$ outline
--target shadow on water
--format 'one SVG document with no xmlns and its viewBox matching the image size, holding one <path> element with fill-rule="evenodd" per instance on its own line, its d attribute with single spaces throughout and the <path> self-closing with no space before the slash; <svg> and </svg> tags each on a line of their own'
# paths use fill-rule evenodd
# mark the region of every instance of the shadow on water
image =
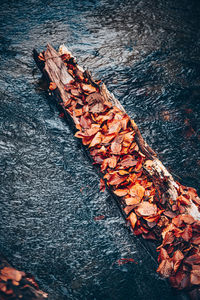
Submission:
<svg viewBox="0 0 200 300">
<path fill-rule="evenodd" d="M 0 46 L 1 62 L 0 85 L 0 151 L 1 214 L 0 231 L 0 249 L 17 268 L 29 271 L 41 282 L 42 288 L 50 293 L 54 299 L 151 299 L 183 299 L 182 296 L 173 292 L 166 281 L 158 277 L 155 271 L 157 266 L 156 261 L 139 240 L 130 234 L 115 203 L 107 193 L 99 193 L 99 179 L 91 164 L 78 144 L 66 122 L 61 118 L 55 104 L 41 88 L 38 83 L 40 76 L 31 56 L 33 48 L 43 49 L 48 41 L 55 46 L 65 42 L 79 59 L 79 63 L 92 70 L 96 77 L 101 78 L 121 101 L 130 115 L 134 117 L 148 143 L 155 149 L 166 166 L 181 179 L 182 183 L 198 188 L 200 179 L 199 140 L 200 79 L 199 42 L 199 8 L 198 1 L 111 1 L 107 0 L 97 1 L 49 1 L 33 0 L 31 1 L 1 1 Z M 130 264 L 119 266 L 115 263 L 120 257 L 133 257 L 138 264 Z M 93 218 L 99 215 L 105 215 L 104 219 L 96 221 Z"/>
</svg>

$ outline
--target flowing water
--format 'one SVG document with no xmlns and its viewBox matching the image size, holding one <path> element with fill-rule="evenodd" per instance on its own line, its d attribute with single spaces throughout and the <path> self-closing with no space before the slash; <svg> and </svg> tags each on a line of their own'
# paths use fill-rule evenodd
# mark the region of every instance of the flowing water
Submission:
<svg viewBox="0 0 200 300">
<path fill-rule="evenodd" d="M 54 102 L 42 88 L 39 82 L 40 74 L 36 67 L 32 57 L 32 48 L 43 50 L 48 41 L 56 47 L 64 42 L 78 58 L 79 63 L 92 71 L 95 76 L 103 80 L 138 124 L 145 138 L 165 164 L 182 183 L 197 188 L 200 182 L 199 134 L 200 84 L 200 35 L 199 26 L 200 12 L 198 1 L 189 0 L 165 1 L 153 1 L 138 0 L 130 1 L 92 0 L 88 1 L 68 0 L 53 1 L 49 0 L 15 1 L 0 1 L 1 68 L 0 77 L 0 176 L 1 192 L 0 251 L 18 268 L 32 273 L 39 281 L 42 289 L 48 292 L 53 299 L 73 299 L 134 300 L 181 299 L 185 297 L 172 291 L 167 281 L 160 278 L 156 273 L 157 262 L 141 241 L 129 232 L 114 200 L 109 197 L 108 193 L 99 193 L 99 178 L 80 145 L 74 137 L 66 121 L 59 117 L 59 112 Z M 120 266 L 115 262 L 122 257 L 133 258 L 137 263 L 131 263 Z M 99 215 L 106 216 L 101 220 L 94 220 Z"/>
</svg>

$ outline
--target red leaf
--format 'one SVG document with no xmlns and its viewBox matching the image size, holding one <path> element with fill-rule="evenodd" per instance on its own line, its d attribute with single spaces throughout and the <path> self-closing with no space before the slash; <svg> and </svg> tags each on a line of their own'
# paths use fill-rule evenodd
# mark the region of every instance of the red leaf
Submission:
<svg viewBox="0 0 200 300">
<path fill-rule="evenodd" d="M 160 249 L 160 253 L 159 254 L 158 261 L 160 262 L 164 260 L 169 259 L 169 256 L 166 250 L 167 249 L 161 248 Z"/>
<path fill-rule="evenodd" d="M 200 283 L 200 270 L 192 270 L 191 273 L 191 277 L 190 278 L 191 284 L 195 285 L 199 285 Z"/>
<path fill-rule="evenodd" d="M 171 275 L 173 271 L 173 264 L 171 260 L 170 262 L 167 258 L 166 260 L 163 260 L 160 264 L 157 270 L 157 272 L 161 274 L 163 277 L 167 277 L 171 276 Z"/>
<path fill-rule="evenodd" d="M 89 145 L 89 148 L 93 147 L 100 144 L 101 142 L 101 134 L 102 133 L 98 132 L 96 134 Z"/>
<path fill-rule="evenodd" d="M 187 225 L 183 232 L 182 237 L 184 240 L 188 242 L 192 237 L 192 229 L 191 225 Z"/>
<path fill-rule="evenodd" d="M 96 221 L 104 219 L 106 217 L 103 215 L 98 215 L 100 216 L 95 216 L 93 219 Z"/>
<path fill-rule="evenodd" d="M 177 196 L 177 201 L 182 204 L 185 205 L 189 205 L 191 203 L 189 199 L 188 199 L 182 195 L 181 194 L 178 198 Z"/>
<path fill-rule="evenodd" d="M 195 222 L 194 218 L 190 215 L 186 214 L 182 214 L 184 215 L 180 215 L 182 216 L 180 217 L 183 222 L 184 220 L 184 223 L 192 225 L 190 224 L 193 224 Z"/>
<path fill-rule="evenodd" d="M 127 264 L 125 263 L 131 262 L 136 263 L 137 265 L 137 263 L 134 259 L 130 258 L 119 258 L 121 259 L 117 260 L 117 264 L 120 265 Z"/>
<path fill-rule="evenodd" d="M 191 265 L 196 264 L 200 264 L 200 254 L 197 253 L 197 254 L 192 255 L 186 258 L 184 262 L 187 264 Z"/>
<path fill-rule="evenodd" d="M 104 180 L 101 178 L 100 181 L 100 191 L 104 192 L 106 187 L 105 184 Z"/>
<path fill-rule="evenodd" d="M 179 268 L 179 267 L 181 263 L 184 258 L 184 257 L 183 253 L 179 250 L 178 250 L 174 252 L 174 256 L 173 254 L 172 260 L 174 264 L 174 272 L 176 273 Z"/>
<path fill-rule="evenodd" d="M 125 168 L 127 168 L 135 166 L 137 164 L 137 160 L 136 160 L 132 157 L 134 156 L 129 155 L 125 156 L 120 162 L 119 165 Z"/>
<path fill-rule="evenodd" d="M 145 201 L 141 203 L 140 203 L 136 209 L 137 214 L 141 215 L 142 216 L 151 216 L 156 214 L 157 212 L 157 206 L 146 201 Z"/>
<path fill-rule="evenodd" d="M 126 177 L 124 176 L 122 177 L 116 173 L 114 173 L 114 175 L 113 173 L 108 181 L 109 184 L 112 185 L 118 185 L 125 181 L 126 179 Z"/>
<path fill-rule="evenodd" d="M 115 194 L 120 197 L 126 196 L 128 192 L 128 189 L 126 188 L 122 189 L 117 189 L 114 191 L 114 195 Z"/>
</svg>

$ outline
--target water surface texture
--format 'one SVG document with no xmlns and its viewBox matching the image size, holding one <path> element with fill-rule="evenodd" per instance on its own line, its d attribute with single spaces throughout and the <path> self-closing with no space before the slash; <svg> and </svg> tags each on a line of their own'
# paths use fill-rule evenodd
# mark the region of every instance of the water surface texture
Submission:
<svg viewBox="0 0 200 300">
<path fill-rule="evenodd" d="M 184 184 L 198 188 L 200 181 L 199 117 L 200 101 L 200 33 L 199 28 L 200 12 L 198 1 L 187 0 L 169 1 L 147 1 L 143 0 L 125 1 L 98 0 L 84 1 L 49 1 L 43 0 L 21 1 L 1 1 L 0 19 L 1 57 L 0 88 L 0 196 L 1 202 L 0 249 L 17 268 L 30 272 L 39 280 L 42 289 L 48 292 L 53 299 L 144 300 L 185 299 L 183 295 L 175 294 L 167 283 L 156 274 L 157 262 L 141 241 L 129 232 L 116 204 L 107 193 L 99 193 L 99 177 L 72 132 L 66 121 L 59 117 L 59 112 L 54 102 L 42 88 L 39 82 L 40 74 L 36 67 L 32 57 L 32 48 L 42 50 L 49 41 L 55 47 L 64 42 L 78 58 L 79 63 L 105 82 L 139 126 L 144 137 L 171 171 Z M 121 266 L 115 262 L 122 257 L 134 258 L 137 264 L 131 263 Z M 98 221 L 93 219 L 99 215 L 105 215 L 104 219 Z"/>
</svg>

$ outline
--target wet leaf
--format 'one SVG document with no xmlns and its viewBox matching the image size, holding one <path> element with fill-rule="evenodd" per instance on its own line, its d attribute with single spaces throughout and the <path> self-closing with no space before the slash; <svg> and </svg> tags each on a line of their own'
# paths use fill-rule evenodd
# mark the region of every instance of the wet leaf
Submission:
<svg viewBox="0 0 200 300">
<path fill-rule="evenodd" d="M 182 204 L 185 205 L 189 205 L 190 204 L 190 200 L 183 196 L 183 195 L 179 195 L 181 196 L 177 197 L 177 201 Z"/>
<path fill-rule="evenodd" d="M 184 214 L 180 216 L 181 219 L 184 223 L 189 224 L 193 224 L 195 222 L 194 218 L 190 215 L 186 214 Z"/>
<path fill-rule="evenodd" d="M 135 197 L 129 197 L 125 199 L 126 206 L 127 205 L 138 205 L 140 203 L 140 199 Z"/>
<path fill-rule="evenodd" d="M 150 203 L 145 201 L 143 201 L 143 202 L 139 204 L 139 205 L 136 209 L 138 214 L 142 216 L 151 216 L 156 214 L 157 213 L 157 209 L 156 205 Z"/>
<path fill-rule="evenodd" d="M 134 259 L 130 258 L 119 258 L 121 259 L 117 260 L 117 264 L 120 265 L 126 264 L 127 263 L 132 262 L 137 264 L 137 263 Z"/>
<path fill-rule="evenodd" d="M 196 285 L 200 285 L 200 270 L 192 270 L 191 273 L 191 277 L 190 278 L 191 284 Z"/>
<path fill-rule="evenodd" d="M 161 261 L 169 259 L 169 256 L 166 250 L 167 249 L 161 248 L 160 249 L 160 253 L 159 254 L 158 261 L 161 262 Z"/>
<path fill-rule="evenodd" d="M 22 276 L 25 276 L 25 273 L 17 270 L 13 268 L 9 267 L 5 267 L 0 271 L 1 273 L 0 278 L 1 276 L 1 275 L 8 279 L 10 279 L 16 281 L 20 281 L 22 278 Z"/>
<path fill-rule="evenodd" d="M 106 217 L 103 215 L 98 215 L 100 216 L 95 216 L 94 219 L 96 221 L 104 219 Z"/>
<path fill-rule="evenodd" d="M 93 147 L 100 144 L 101 142 L 101 134 L 102 133 L 98 132 L 96 134 L 89 145 L 89 148 Z"/>
<path fill-rule="evenodd" d="M 117 158 L 115 156 L 111 156 L 111 157 L 104 159 L 104 160 L 101 166 L 101 170 L 102 172 L 106 170 L 107 167 L 114 168 L 116 167 L 117 162 Z"/>
<path fill-rule="evenodd" d="M 113 173 L 108 181 L 109 184 L 112 185 L 117 185 L 115 186 L 119 185 L 126 180 L 126 177 L 124 177 L 126 176 L 122 177 L 116 173 L 114 173 L 114 175 Z"/>
<path fill-rule="evenodd" d="M 193 255 L 192 255 L 188 257 L 184 260 L 185 263 L 191 265 L 196 264 L 200 264 L 200 253 L 198 253 Z"/>
<path fill-rule="evenodd" d="M 92 93 L 96 92 L 96 87 L 95 87 L 90 84 L 81 83 L 80 85 L 83 91 L 89 94 Z"/>
<path fill-rule="evenodd" d="M 131 213 L 127 219 L 128 220 L 129 220 L 133 229 L 134 229 L 137 221 L 137 217 L 135 213 L 131 212 Z"/>
<path fill-rule="evenodd" d="M 183 253 L 179 250 L 178 250 L 176 251 L 175 251 L 173 256 L 172 259 L 172 260 L 174 264 L 174 272 L 177 272 L 183 259 L 184 259 L 184 257 Z"/>
<path fill-rule="evenodd" d="M 114 195 L 115 194 L 120 197 L 126 196 L 128 192 L 128 189 L 126 188 L 122 189 L 117 189 L 114 191 Z"/>
<path fill-rule="evenodd" d="M 134 156 L 128 155 L 127 156 L 123 158 L 120 162 L 120 166 L 125 167 L 123 168 L 127 168 L 135 166 L 137 164 L 137 160 L 136 160 L 132 157 Z"/>
<path fill-rule="evenodd" d="M 145 190 L 143 186 L 142 186 L 138 183 L 137 183 L 131 187 L 129 191 L 130 195 L 139 199 L 140 200 L 142 200 L 143 196 L 144 196 Z"/>
<path fill-rule="evenodd" d="M 188 242 L 192 237 L 192 229 L 191 225 L 187 225 L 183 232 L 182 237 L 184 240 Z"/>
<path fill-rule="evenodd" d="M 172 261 L 171 261 L 167 259 L 165 260 L 163 260 L 160 264 L 157 270 L 157 272 L 161 274 L 162 276 L 166 278 L 171 276 L 171 275 L 173 271 L 173 265 Z"/>
<path fill-rule="evenodd" d="M 50 82 L 49 86 L 49 90 L 53 91 L 54 90 L 58 87 L 57 86 L 55 82 Z"/>
<path fill-rule="evenodd" d="M 100 181 L 100 191 L 104 192 L 106 187 L 105 184 L 104 180 L 101 178 Z"/>
</svg>

